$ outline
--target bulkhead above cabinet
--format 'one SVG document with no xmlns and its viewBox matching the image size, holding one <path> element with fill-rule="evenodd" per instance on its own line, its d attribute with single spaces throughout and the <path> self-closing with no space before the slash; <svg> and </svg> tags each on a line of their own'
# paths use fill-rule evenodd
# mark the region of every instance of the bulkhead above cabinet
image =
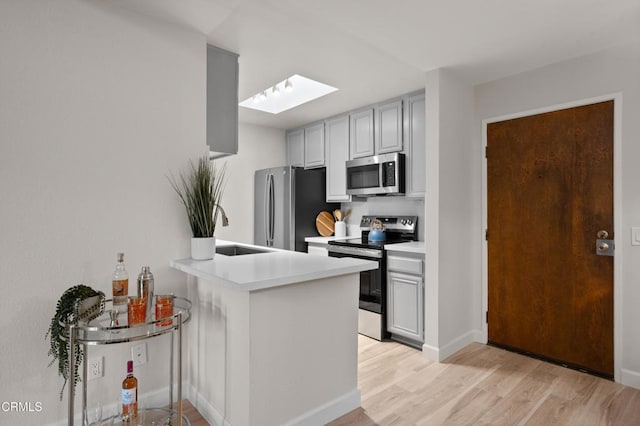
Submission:
<svg viewBox="0 0 640 426">
<path fill-rule="evenodd" d="M 217 158 L 237 154 L 238 150 L 238 76 L 239 70 L 238 55 L 211 45 L 207 45 L 207 101 L 206 124 L 206 138 L 210 151 L 210 158 Z"/>
</svg>

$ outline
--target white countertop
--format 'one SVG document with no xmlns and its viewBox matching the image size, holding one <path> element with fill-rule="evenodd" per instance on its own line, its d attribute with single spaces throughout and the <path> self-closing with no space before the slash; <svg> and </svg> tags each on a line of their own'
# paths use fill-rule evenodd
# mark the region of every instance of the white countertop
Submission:
<svg viewBox="0 0 640 426">
<path fill-rule="evenodd" d="M 329 241 L 341 240 L 345 240 L 351 238 L 356 238 L 352 236 L 347 236 L 339 237 L 333 236 L 325 237 L 319 236 L 317 237 L 307 237 L 305 238 L 305 242 L 309 243 L 324 244 L 328 244 Z"/>
<path fill-rule="evenodd" d="M 424 241 L 412 241 L 410 242 L 403 243 L 385 244 L 384 246 L 385 250 L 390 251 L 403 252 L 423 254 L 426 254 L 426 247 Z"/>
<path fill-rule="evenodd" d="M 171 267 L 194 276 L 241 291 L 253 291 L 318 279 L 370 270 L 377 268 L 377 263 L 353 258 L 338 258 L 310 255 L 305 253 L 282 250 L 218 240 L 217 246 L 234 245 L 263 249 L 272 251 L 268 253 L 251 254 L 235 256 L 215 255 L 213 260 L 203 261 L 195 261 L 189 258 L 170 261 Z"/>
</svg>

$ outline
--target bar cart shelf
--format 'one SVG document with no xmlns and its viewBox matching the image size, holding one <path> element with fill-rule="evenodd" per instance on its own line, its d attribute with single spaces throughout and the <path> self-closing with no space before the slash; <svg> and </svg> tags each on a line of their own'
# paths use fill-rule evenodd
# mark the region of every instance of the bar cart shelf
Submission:
<svg viewBox="0 0 640 426">
<path fill-rule="evenodd" d="M 69 342 L 69 359 L 74 359 L 76 343 L 84 346 L 85 353 L 82 365 L 82 424 L 87 424 L 87 400 L 88 346 L 107 345 L 139 341 L 170 333 L 170 367 L 169 408 L 149 408 L 141 411 L 150 413 L 149 418 L 154 415 L 170 419 L 169 425 L 189 426 L 191 422 L 183 415 L 182 398 L 182 353 L 183 327 L 191 318 L 191 303 L 187 298 L 174 297 L 173 316 L 161 319 L 148 321 L 142 324 L 127 326 L 127 312 L 122 312 L 117 316 L 118 324 L 114 324 L 111 314 L 115 309 L 110 298 L 105 301 L 105 310 L 102 315 L 86 324 L 71 325 L 66 328 L 66 337 Z M 75 386 L 70 382 L 69 389 L 69 399 L 68 426 L 74 426 L 74 412 Z M 174 341 L 176 334 L 178 339 L 177 398 L 175 406 L 173 398 L 174 390 L 174 355 L 175 345 Z M 115 420 L 113 424 L 132 425 L 137 425 L 137 422 L 119 422 L 115 416 L 101 421 Z M 73 378 L 76 373 L 75 363 L 71 362 L 69 377 Z"/>
</svg>

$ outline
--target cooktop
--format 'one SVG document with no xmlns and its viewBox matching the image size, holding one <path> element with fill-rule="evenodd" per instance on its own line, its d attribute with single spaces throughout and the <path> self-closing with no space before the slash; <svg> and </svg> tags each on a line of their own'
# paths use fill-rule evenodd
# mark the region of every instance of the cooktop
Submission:
<svg viewBox="0 0 640 426">
<path fill-rule="evenodd" d="M 366 248 L 376 248 L 381 249 L 385 244 L 389 244 L 413 241 L 417 240 L 417 216 L 389 216 L 367 215 L 362 217 L 360 224 L 361 237 L 356 237 L 343 240 L 328 241 L 330 245 L 335 245 Z M 368 241 L 368 234 L 372 224 L 377 218 L 383 225 L 383 229 L 386 237 L 384 241 Z"/>
</svg>

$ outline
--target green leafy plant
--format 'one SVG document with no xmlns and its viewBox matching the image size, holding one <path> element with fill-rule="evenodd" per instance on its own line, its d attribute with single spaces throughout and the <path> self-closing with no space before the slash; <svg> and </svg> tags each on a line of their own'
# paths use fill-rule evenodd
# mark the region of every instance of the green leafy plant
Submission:
<svg viewBox="0 0 640 426">
<path fill-rule="evenodd" d="M 88 286 L 80 284 L 66 290 L 57 302 L 55 314 L 52 318 L 45 339 L 49 336 L 50 344 L 48 355 L 54 358 L 48 365 L 50 366 L 58 359 L 58 373 L 65 379 L 60 394 L 60 399 L 62 400 L 64 389 L 69 379 L 70 368 L 69 351 L 69 334 L 68 327 L 81 321 L 89 322 L 103 313 L 105 297 L 103 292 L 95 290 Z M 82 363 L 84 354 L 80 345 L 76 343 L 75 348 L 75 373 L 72 386 L 76 386 L 80 379 L 78 371 Z M 81 306 L 84 300 L 96 297 L 95 301 L 87 306 Z"/>
<path fill-rule="evenodd" d="M 226 171 L 226 163 L 219 169 L 206 156 L 199 158 L 197 162 L 190 161 L 187 173 L 181 173 L 178 180 L 172 176 L 168 177 L 170 182 L 185 207 L 192 232 L 193 237 L 198 238 L 213 237 L 219 213 L 222 209 L 224 219 L 224 211 L 219 204 L 224 190 L 224 183 Z"/>
</svg>

